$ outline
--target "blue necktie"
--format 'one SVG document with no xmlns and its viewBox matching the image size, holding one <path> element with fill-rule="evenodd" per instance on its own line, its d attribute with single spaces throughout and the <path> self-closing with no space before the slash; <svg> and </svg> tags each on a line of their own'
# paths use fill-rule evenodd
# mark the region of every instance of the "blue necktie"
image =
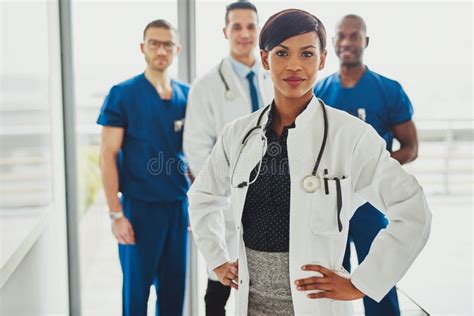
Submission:
<svg viewBox="0 0 474 316">
<path fill-rule="evenodd" d="M 249 83 L 251 100 L 252 104 L 252 112 L 258 111 L 259 107 L 258 92 L 253 80 L 255 73 L 252 71 L 250 71 L 246 77 Z"/>
</svg>

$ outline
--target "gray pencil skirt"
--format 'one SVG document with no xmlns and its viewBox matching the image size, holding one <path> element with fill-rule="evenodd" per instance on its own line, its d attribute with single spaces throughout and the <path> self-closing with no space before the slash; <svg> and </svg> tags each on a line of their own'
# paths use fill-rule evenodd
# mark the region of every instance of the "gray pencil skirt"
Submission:
<svg viewBox="0 0 474 316">
<path fill-rule="evenodd" d="M 246 248 L 249 276 L 250 280 L 249 289 L 248 312 L 248 316 L 273 315 L 294 315 L 290 286 L 289 271 L 289 252 L 261 252 Z"/>
</svg>

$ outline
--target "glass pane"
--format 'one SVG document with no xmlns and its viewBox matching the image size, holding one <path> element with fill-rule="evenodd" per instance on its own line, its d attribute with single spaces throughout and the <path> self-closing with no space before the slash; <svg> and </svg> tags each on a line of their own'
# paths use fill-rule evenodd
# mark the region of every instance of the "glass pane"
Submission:
<svg viewBox="0 0 474 316">
<path fill-rule="evenodd" d="M 73 17 L 73 44 L 74 54 L 76 108 L 79 180 L 80 184 L 80 213 L 78 218 L 82 277 L 82 310 L 84 315 L 121 315 L 121 300 L 122 277 L 117 249 L 117 243 L 111 232 L 107 206 L 103 195 L 99 164 L 100 127 L 96 123 L 97 118 L 105 97 L 112 86 L 144 71 L 146 63 L 140 49 L 140 44 L 143 38 L 143 30 L 150 21 L 163 18 L 177 27 L 177 1 L 82 1 L 73 1 L 72 11 Z M 153 314 L 155 307 L 154 302 L 155 294 L 151 289 L 148 312 Z M 177 78 L 177 58 L 171 68 L 171 76 Z"/>
<path fill-rule="evenodd" d="M 47 206 L 51 203 L 52 198 L 51 173 L 51 117 L 49 69 L 48 30 L 46 4 L 38 2 L 34 4 L 7 2 L 2 5 L 1 85 L 0 116 L 0 188 L 0 208 L 2 212 L 12 211 L 17 212 L 22 208 L 35 208 Z M 35 25 L 37 32 L 32 36 L 30 25 Z M 27 19 L 29 24 L 24 24 Z"/>
<path fill-rule="evenodd" d="M 59 34 L 57 1 L 0 1 L 0 250 L 0 314 L 10 315 L 17 314 L 29 315 L 58 313 L 63 314 L 68 311 L 66 230 L 64 184 L 63 139 Z"/>
</svg>

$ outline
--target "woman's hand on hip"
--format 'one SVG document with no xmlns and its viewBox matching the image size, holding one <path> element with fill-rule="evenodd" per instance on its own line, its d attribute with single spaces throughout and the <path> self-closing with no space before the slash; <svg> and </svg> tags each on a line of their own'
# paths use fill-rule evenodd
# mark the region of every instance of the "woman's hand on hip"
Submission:
<svg viewBox="0 0 474 316">
<path fill-rule="evenodd" d="M 224 285 L 229 286 L 235 289 L 238 289 L 238 263 L 237 261 L 235 262 L 229 262 L 225 263 L 218 267 L 213 270 L 216 274 L 220 282 Z"/>
<path fill-rule="evenodd" d="M 296 280 L 295 283 L 299 291 L 312 291 L 317 290 L 320 292 L 314 293 L 309 293 L 307 296 L 312 299 L 323 298 L 327 298 L 337 300 L 353 300 L 361 298 L 365 296 L 365 294 L 356 288 L 352 283 L 349 277 L 342 276 L 331 270 L 319 265 L 304 265 L 301 270 L 308 271 L 318 271 L 323 276 L 317 276 Z"/>
</svg>

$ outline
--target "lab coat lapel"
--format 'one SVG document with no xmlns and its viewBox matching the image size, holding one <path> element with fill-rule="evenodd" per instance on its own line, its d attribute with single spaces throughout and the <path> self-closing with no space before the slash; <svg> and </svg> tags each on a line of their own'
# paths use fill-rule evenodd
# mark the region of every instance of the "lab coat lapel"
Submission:
<svg viewBox="0 0 474 316">
<path fill-rule="evenodd" d="M 298 188 L 297 192 L 304 192 L 301 185 L 304 177 L 310 174 L 313 170 L 323 138 L 324 121 L 321 107 L 317 98 L 313 97 L 307 107 L 297 118 L 295 122 L 295 128 L 289 130 L 288 142 L 288 153 L 291 177 L 292 188 Z M 318 169 L 318 173 L 322 171 L 320 166 Z M 325 154 L 327 149 L 326 147 Z"/>
<path fill-rule="evenodd" d="M 300 209 L 309 207 L 311 199 L 311 194 L 303 190 L 302 184 L 304 177 L 312 173 L 323 137 L 323 119 L 317 99 L 313 97 L 313 99 L 308 106 L 297 118 L 295 122 L 295 128 L 289 130 L 287 145 L 288 147 L 288 155 L 290 170 L 291 187 L 290 218 L 290 222 L 296 227 L 290 227 L 290 234 L 299 230 L 294 223 L 305 223 L 304 219 L 299 217 L 302 212 L 298 212 Z M 291 244 L 292 242 L 295 248 L 301 240 L 292 239 L 290 235 L 290 257 L 292 249 Z"/>
<path fill-rule="evenodd" d="M 294 129 L 289 130 L 288 142 L 288 152 L 291 182 L 290 217 L 290 242 L 289 251 L 290 263 L 290 279 L 292 283 L 297 279 L 308 277 L 308 273 L 301 270 L 301 266 L 309 263 L 322 264 L 324 260 L 316 262 L 312 261 L 316 258 L 310 256 L 314 251 L 309 247 L 318 247 L 318 245 L 312 243 L 308 238 L 311 234 L 308 222 L 312 200 L 315 193 L 309 193 L 304 190 L 302 184 L 303 178 L 312 173 L 320 148 L 323 138 L 323 127 L 324 121 L 321 107 L 317 99 L 313 97 L 313 99 L 305 110 L 297 118 Z M 330 314 L 319 302 L 308 300 L 306 293 L 294 290 L 292 294 L 296 314 L 301 314 L 312 313 L 324 315 Z M 327 151 L 327 147 L 323 155 L 323 159 Z M 325 255 L 324 251 L 321 251 L 321 255 Z M 318 175 L 321 170 L 318 169 Z"/>
</svg>

